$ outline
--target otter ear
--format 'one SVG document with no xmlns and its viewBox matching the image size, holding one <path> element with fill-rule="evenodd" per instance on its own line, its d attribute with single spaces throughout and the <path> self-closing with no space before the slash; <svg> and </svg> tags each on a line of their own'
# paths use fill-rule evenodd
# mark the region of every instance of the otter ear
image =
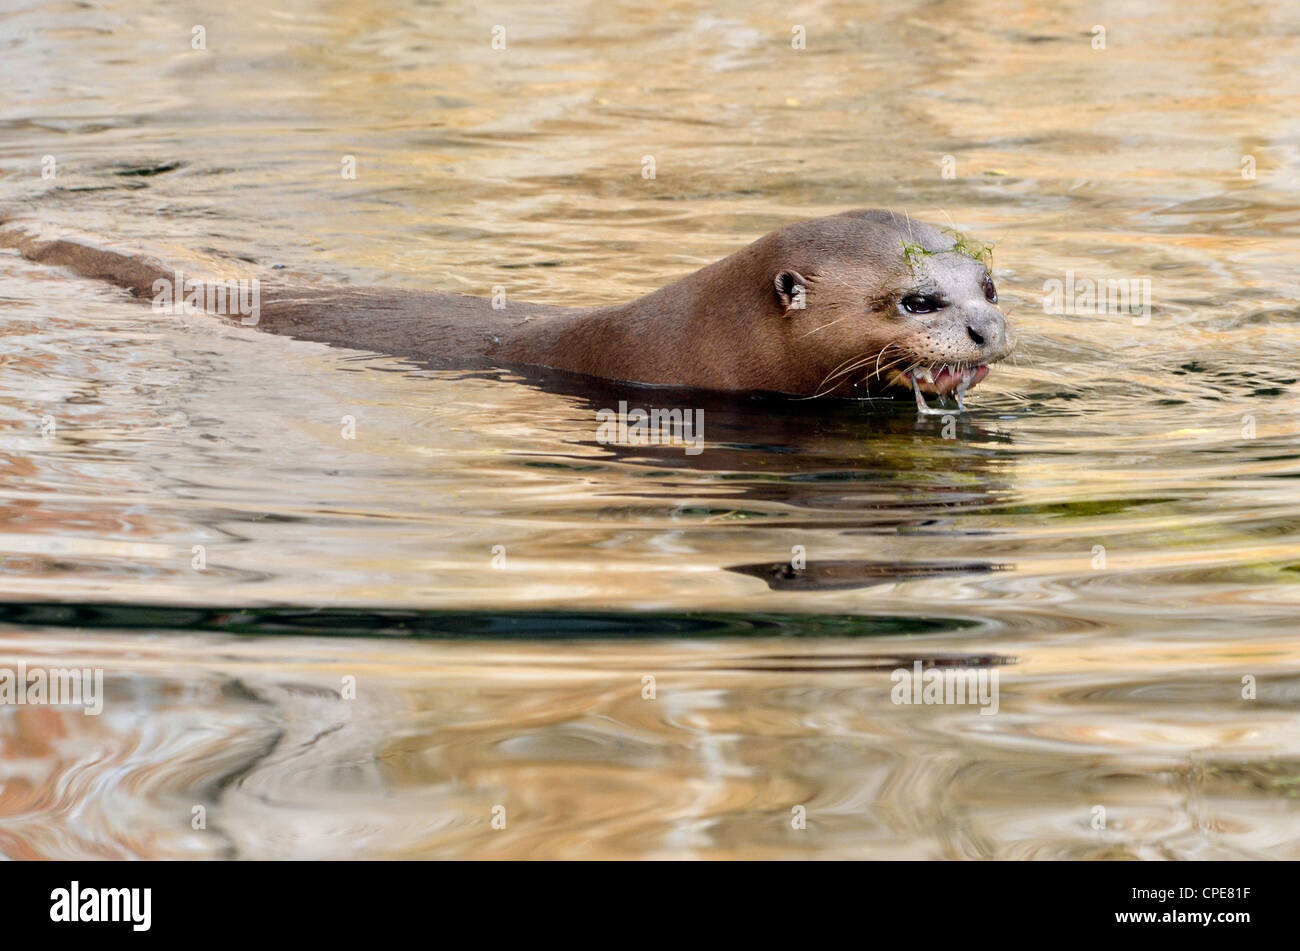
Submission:
<svg viewBox="0 0 1300 951">
<path fill-rule="evenodd" d="M 787 269 L 779 272 L 775 275 L 774 284 L 778 300 L 784 314 L 788 315 L 793 310 L 803 310 L 806 305 L 807 282 L 803 276 L 793 269 Z"/>
</svg>

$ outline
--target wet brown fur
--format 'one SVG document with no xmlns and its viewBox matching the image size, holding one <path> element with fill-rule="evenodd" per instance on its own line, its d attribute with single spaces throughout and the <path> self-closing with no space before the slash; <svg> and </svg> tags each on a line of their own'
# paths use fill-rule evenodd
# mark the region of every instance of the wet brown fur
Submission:
<svg viewBox="0 0 1300 951">
<path fill-rule="evenodd" d="M 870 366 L 900 369 L 905 360 L 992 362 L 1004 355 L 995 345 L 984 356 L 956 352 L 968 343 L 939 346 L 923 322 L 900 321 L 887 310 L 898 289 L 918 279 L 903 256 L 900 238 L 946 254 L 954 243 L 934 228 L 884 211 L 860 211 L 795 223 L 763 237 L 726 258 L 627 304 L 587 309 L 510 302 L 502 310 L 477 297 L 386 288 L 292 284 L 262 274 L 259 329 L 296 338 L 418 359 L 443 368 L 519 365 L 545 366 L 607 379 L 731 391 L 770 391 L 797 394 L 847 393 L 851 383 L 888 379 Z M 0 247 L 12 247 L 31 261 L 66 267 L 82 276 L 112 282 L 145 301 L 153 300 L 155 280 L 171 280 L 174 270 L 155 258 L 99 246 L 93 239 L 50 237 L 19 222 L 0 227 Z M 773 282 L 782 273 L 793 274 L 806 290 L 806 307 L 797 309 Z"/>
</svg>

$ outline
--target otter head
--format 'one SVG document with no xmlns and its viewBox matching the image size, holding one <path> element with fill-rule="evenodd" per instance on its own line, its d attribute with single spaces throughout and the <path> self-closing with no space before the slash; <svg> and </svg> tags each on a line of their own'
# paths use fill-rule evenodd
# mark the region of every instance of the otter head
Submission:
<svg viewBox="0 0 1300 951">
<path fill-rule="evenodd" d="M 922 395 L 961 395 L 988 375 L 990 365 L 1009 355 L 1013 345 L 984 250 L 953 232 L 946 232 L 887 211 L 855 211 L 805 222 L 775 232 L 775 293 L 786 344 L 797 363 L 810 371 L 800 389 L 815 395 L 868 396 L 891 390 L 913 391 L 922 407 Z"/>
</svg>

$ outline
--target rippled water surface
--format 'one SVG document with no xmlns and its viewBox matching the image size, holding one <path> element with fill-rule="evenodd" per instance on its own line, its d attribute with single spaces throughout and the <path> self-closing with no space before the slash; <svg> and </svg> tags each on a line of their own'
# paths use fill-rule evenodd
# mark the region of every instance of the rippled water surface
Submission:
<svg viewBox="0 0 1300 951">
<path fill-rule="evenodd" d="M 621 395 L 495 373 L 451 373 L 191 317 L 157 317 L 119 290 L 0 254 L 0 665 L 102 667 L 105 711 L 0 705 L 0 854 L 9 857 L 1300 857 L 1300 504 L 1300 9 L 1289 3 L 885 3 L 735 4 L 722 11 L 686 3 L 192 2 L 9 2 L 0 7 L 0 212 L 177 254 L 278 265 L 328 278 L 590 306 L 639 296 L 787 222 L 855 207 L 889 207 L 993 241 L 995 275 L 1022 342 L 951 425 L 899 404 L 702 398 L 704 453 L 598 445 L 594 415 Z M 1000 709 L 892 704 L 890 671 L 917 662 L 998 672 Z M 1150 315 L 1045 313 L 1045 281 L 1148 280 Z M 784 570 L 799 545 L 807 570 Z"/>
</svg>

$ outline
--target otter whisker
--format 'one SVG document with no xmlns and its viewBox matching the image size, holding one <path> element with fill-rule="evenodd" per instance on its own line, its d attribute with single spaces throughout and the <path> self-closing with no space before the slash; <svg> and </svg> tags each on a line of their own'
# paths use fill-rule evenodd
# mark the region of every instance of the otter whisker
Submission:
<svg viewBox="0 0 1300 951">
<path fill-rule="evenodd" d="M 843 361 L 828 373 L 819 384 L 819 387 L 832 378 L 837 375 L 841 368 L 862 358 L 861 355 L 856 355 Z"/>
<path fill-rule="evenodd" d="M 877 365 L 876 370 L 867 378 L 878 377 L 882 369 L 886 371 L 906 359 L 906 354 L 902 355 L 881 368 L 879 364 L 880 357 L 884 352 L 877 356 Z M 843 376 L 871 363 L 870 357 L 868 356 L 849 367 L 836 373 L 835 376 Z"/>
<path fill-rule="evenodd" d="M 816 388 L 817 392 L 810 396 L 803 399 L 812 399 L 827 395 L 835 390 L 838 384 L 827 386 L 834 380 L 847 375 L 871 362 L 870 354 L 858 356 L 854 361 L 846 361 L 825 376 Z M 908 355 L 904 353 L 889 363 L 884 365 L 883 370 L 887 370 L 903 361 Z M 877 356 L 877 362 L 883 352 Z M 847 368 L 844 363 L 851 363 Z"/>
<path fill-rule="evenodd" d="M 908 358 L 905 354 L 877 368 L 871 377 L 878 379 L 882 378 L 884 374 L 900 365 Z M 899 371 L 904 373 L 907 371 Z"/>
<path fill-rule="evenodd" d="M 817 392 L 804 399 L 812 399 L 817 398 L 824 394 L 822 388 L 831 380 L 841 374 L 841 370 L 846 365 L 862 359 L 862 355 L 857 355 L 846 360 L 830 371 L 818 384 L 816 388 Z"/>
<path fill-rule="evenodd" d="M 806 337 L 821 330 L 825 329 L 852 317 L 856 315 L 851 313 L 850 313 L 813 329 L 801 335 L 801 338 Z"/>
<path fill-rule="evenodd" d="M 856 363 L 824 379 L 817 389 L 821 390 L 825 386 L 835 380 L 844 377 L 858 369 L 868 361 L 864 360 Z M 831 386 L 824 392 L 829 392 L 833 390 L 837 384 Z"/>
<path fill-rule="evenodd" d="M 878 377 L 881 371 L 880 364 L 880 360 L 886 351 L 895 346 L 896 345 L 891 342 L 885 345 L 877 356 L 875 375 Z M 902 354 L 901 359 L 906 356 L 905 352 L 900 351 Z"/>
<path fill-rule="evenodd" d="M 860 367 L 871 359 L 869 354 L 860 354 L 842 362 L 829 372 L 823 379 L 819 387 L 831 379 L 849 372 Z M 881 350 L 877 357 L 877 362 L 885 351 Z M 893 344 L 887 344 L 885 349 L 887 349 Z"/>
</svg>

